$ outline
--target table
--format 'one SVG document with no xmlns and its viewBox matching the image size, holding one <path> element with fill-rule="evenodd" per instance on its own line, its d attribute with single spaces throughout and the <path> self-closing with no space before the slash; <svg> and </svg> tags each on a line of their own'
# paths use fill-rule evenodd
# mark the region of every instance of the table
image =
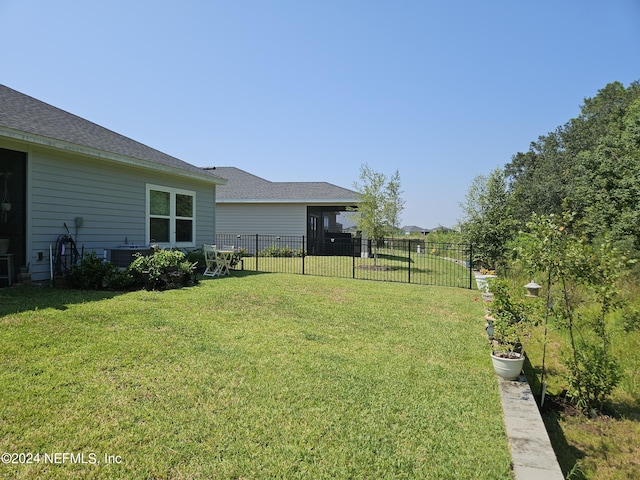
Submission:
<svg viewBox="0 0 640 480">
<path fill-rule="evenodd" d="M 7 280 L 8 286 L 12 285 L 14 273 L 14 254 L 0 254 L 0 262 L 6 262 L 6 275 L 0 274 L 0 280 Z"/>
<path fill-rule="evenodd" d="M 235 250 L 231 249 L 230 250 L 224 249 L 226 250 L 216 250 L 216 267 L 213 273 L 213 276 L 219 276 L 228 275 L 230 270 L 231 264 Z"/>
</svg>

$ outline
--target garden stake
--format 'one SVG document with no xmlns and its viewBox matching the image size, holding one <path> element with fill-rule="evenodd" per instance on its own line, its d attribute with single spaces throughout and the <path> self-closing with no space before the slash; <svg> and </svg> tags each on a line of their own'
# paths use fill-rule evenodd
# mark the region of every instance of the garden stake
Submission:
<svg viewBox="0 0 640 480">
<path fill-rule="evenodd" d="M 548 323 L 549 313 L 551 306 L 550 294 L 551 288 L 551 268 L 549 268 L 548 271 L 547 297 L 546 302 L 546 307 L 544 328 L 543 347 L 542 371 L 541 376 L 541 400 L 540 407 L 542 407 L 544 403 L 544 399 L 546 391 L 546 386 L 544 381 L 545 373 L 545 363 L 546 353 L 547 339 Z"/>
</svg>

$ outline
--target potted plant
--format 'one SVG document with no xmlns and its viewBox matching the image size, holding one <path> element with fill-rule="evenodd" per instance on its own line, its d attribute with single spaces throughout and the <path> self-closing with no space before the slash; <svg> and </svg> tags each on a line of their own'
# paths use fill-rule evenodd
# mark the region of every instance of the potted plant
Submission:
<svg viewBox="0 0 640 480">
<path fill-rule="evenodd" d="M 493 294 L 493 299 L 489 307 L 491 316 L 493 320 L 493 331 L 490 339 L 492 363 L 496 374 L 508 380 L 515 380 L 522 370 L 525 358 L 525 347 L 538 323 L 531 311 L 531 304 L 512 297 L 507 281 L 500 279 L 493 279 L 488 287 Z"/>
</svg>

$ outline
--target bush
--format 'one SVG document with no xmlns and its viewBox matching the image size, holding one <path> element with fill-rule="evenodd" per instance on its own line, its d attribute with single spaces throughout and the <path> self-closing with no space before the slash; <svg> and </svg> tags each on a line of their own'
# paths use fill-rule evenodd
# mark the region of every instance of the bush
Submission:
<svg viewBox="0 0 640 480">
<path fill-rule="evenodd" d="M 244 256 L 247 256 L 247 250 L 243 248 L 235 252 L 232 257 L 230 263 L 230 267 L 233 268 L 241 262 Z"/>
<path fill-rule="evenodd" d="M 105 289 L 116 290 L 124 290 L 128 289 L 132 286 L 133 280 L 129 274 L 110 262 L 97 256 L 95 251 L 85 255 L 78 264 L 72 266 L 69 276 L 70 284 L 72 288 L 87 290 L 101 290 Z"/>
<path fill-rule="evenodd" d="M 519 358 L 520 354 L 524 354 L 526 345 L 533 335 L 534 330 L 538 325 L 538 316 L 534 311 L 535 305 L 518 298 L 513 295 L 506 280 L 496 278 L 489 281 L 489 291 L 494 294 L 489 307 L 490 314 L 494 319 L 494 331 L 492 341 L 492 350 L 495 355 L 507 358 Z"/>
<path fill-rule="evenodd" d="M 128 269 L 137 285 L 141 285 L 148 290 L 162 290 L 178 288 L 186 286 L 191 286 L 197 283 L 197 278 L 195 274 L 195 270 L 196 264 L 187 260 L 185 254 L 178 250 L 169 250 L 161 249 L 155 251 L 153 255 L 147 256 L 143 256 L 139 255 L 131 264 Z"/>
<path fill-rule="evenodd" d="M 281 246 L 274 243 L 273 244 L 261 251 L 260 250 L 259 256 L 266 257 L 301 257 L 305 255 L 304 251 L 302 248 L 295 250 L 288 246 L 289 245 Z"/>
<path fill-rule="evenodd" d="M 194 285 L 197 281 L 195 274 L 195 270 L 199 260 L 191 261 L 198 257 L 197 253 L 191 252 L 189 259 L 183 252 L 176 250 L 159 250 L 148 256 L 139 255 L 125 271 L 114 264 L 99 257 L 93 252 L 84 256 L 80 262 L 72 267 L 68 278 L 71 288 L 89 290 L 129 290 L 137 288 L 144 288 L 150 290 L 162 290 Z"/>
<path fill-rule="evenodd" d="M 578 407 L 585 409 L 597 409 L 602 410 L 604 403 L 621 379 L 621 369 L 616 359 L 600 345 L 589 344 L 582 341 L 576 350 L 574 358 L 569 357 L 566 362 L 569 370 L 566 376 L 569 386 L 569 395 L 575 400 Z"/>
<path fill-rule="evenodd" d="M 623 312 L 623 327 L 625 332 L 628 333 L 640 330 L 640 312 L 637 308 L 631 307 L 627 307 Z"/>
<path fill-rule="evenodd" d="M 205 258 L 203 248 L 202 247 L 185 252 L 185 260 L 193 264 L 196 269 L 201 273 L 205 271 L 206 265 Z"/>
</svg>

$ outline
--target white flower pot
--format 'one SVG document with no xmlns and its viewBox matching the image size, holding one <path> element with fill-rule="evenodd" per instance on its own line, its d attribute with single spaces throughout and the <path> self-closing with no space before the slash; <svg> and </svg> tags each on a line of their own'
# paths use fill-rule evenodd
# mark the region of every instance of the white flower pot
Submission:
<svg viewBox="0 0 640 480">
<path fill-rule="evenodd" d="M 488 275 L 477 275 L 475 276 L 478 289 L 483 292 L 488 292 L 488 279 L 495 278 L 498 276 L 494 275 L 486 274 Z"/>
<path fill-rule="evenodd" d="M 505 358 L 497 356 L 492 353 L 491 356 L 495 373 L 499 376 L 507 380 L 515 380 L 521 373 L 524 363 L 525 358 L 524 354 L 519 354 L 519 358 Z"/>
</svg>

